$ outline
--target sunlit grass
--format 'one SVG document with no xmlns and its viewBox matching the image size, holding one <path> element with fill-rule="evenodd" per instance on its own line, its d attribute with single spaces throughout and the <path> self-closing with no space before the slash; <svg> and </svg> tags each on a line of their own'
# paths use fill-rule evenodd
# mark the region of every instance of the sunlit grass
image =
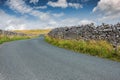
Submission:
<svg viewBox="0 0 120 80">
<path fill-rule="evenodd" d="M 17 32 L 27 34 L 31 34 L 36 35 L 45 34 L 50 33 L 48 32 L 52 29 L 37 29 L 35 30 L 16 30 L 13 32 Z"/>
<path fill-rule="evenodd" d="M 52 38 L 48 36 L 47 37 L 46 35 L 45 40 L 50 43 L 59 47 L 68 49 L 78 52 L 87 54 L 100 57 L 105 58 L 112 59 L 110 60 L 120 61 L 120 47 L 117 49 L 119 49 L 117 54 L 116 54 L 112 45 L 106 41 L 101 40 L 97 41 L 93 40 L 86 41 L 82 40 L 76 41 L 78 40 L 68 40 L 58 39 Z"/>
</svg>

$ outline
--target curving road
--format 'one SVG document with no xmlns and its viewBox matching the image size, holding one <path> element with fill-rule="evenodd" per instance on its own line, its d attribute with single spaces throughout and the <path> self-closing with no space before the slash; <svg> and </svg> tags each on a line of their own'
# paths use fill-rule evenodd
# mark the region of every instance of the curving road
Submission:
<svg viewBox="0 0 120 80">
<path fill-rule="evenodd" d="M 45 42 L 43 37 L 42 37 L 34 39 L 17 41 L 6 43 L 1 45 L 0 48 L 0 80 L 120 80 L 120 63 L 118 62 L 110 61 L 105 59 L 101 59 L 99 58 L 86 55 L 82 54 L 77 54 L 71 51 L 66 50 L 64 49 L 58 48 L 49 44 Z"/>
</svg>

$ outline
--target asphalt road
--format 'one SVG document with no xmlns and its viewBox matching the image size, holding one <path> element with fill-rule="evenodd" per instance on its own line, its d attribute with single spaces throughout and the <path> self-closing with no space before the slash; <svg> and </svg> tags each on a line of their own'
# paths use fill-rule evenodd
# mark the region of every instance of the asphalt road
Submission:
<svg viewBox="0 0 120 80">
<path fill-rule="evenodd" d="M 42 37 L 34 39 L 17 41 L 6 43 L 1 45 L 0 48 L 0 80 L 120 80 L 120 63 L 108 60 L 90 56 L 82 54 L 78 54 L 71 51 L 70 51 L 56 47 L 49 44 L 44 41 L 43 37 Z"/>
</svg>

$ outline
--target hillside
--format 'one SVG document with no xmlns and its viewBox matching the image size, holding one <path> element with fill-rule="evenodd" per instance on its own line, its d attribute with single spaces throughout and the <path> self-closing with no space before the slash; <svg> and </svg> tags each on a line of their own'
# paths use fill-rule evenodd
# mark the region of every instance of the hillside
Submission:
<svg viewBox="0 0 120 80">
<path fill-rule="evenodd" d="M 26 34 L 38 35 L 41 34 L 46 34 L 51 30 L 49 29 L 38 29 L 34 30 L 16 30 L 13 32 L 18 32 Z"/>
</svg>

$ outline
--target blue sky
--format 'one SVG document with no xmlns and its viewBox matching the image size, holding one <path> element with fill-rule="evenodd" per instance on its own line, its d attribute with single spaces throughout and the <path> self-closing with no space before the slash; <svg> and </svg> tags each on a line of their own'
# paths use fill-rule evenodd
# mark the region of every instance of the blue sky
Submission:
<svg viewBox="0 0 120 80">
<path fill-rule="evenodd" d="M 105 23 L 113 24 L 119 22 L 120 20 L 120 4 L 119 6 L 120 0 L 0 0 L 0 29 L 12 30 L 17 29 L 43 29 L 61 27 L 67 26 L 80 25 L 85 24 L 94 23 L 97 25 L 98 25 L 104 22 Z"/>
</svg>

